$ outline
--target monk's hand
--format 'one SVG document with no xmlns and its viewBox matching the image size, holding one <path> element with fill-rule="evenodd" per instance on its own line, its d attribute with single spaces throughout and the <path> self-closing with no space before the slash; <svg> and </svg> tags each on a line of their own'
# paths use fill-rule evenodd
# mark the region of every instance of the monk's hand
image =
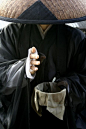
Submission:
<svg viewBox="0 0 86 129">
<path fill-rule="evenodd" d="M 31 65 L 30 70 L 31 68 L 30 72 L 32 75 L 35 74 L 38 69 L 38 67 L 36 66 L 40 65 L 40 61 L 37 61 L 38 58 L 39 60 L 39 55 L 34 53 L 36 52 L 36 50 L 35 46 L 34 48 L 33 46 L 31 52 L 30 56 L 31 62 L 30 61 Z"/>
</svg>

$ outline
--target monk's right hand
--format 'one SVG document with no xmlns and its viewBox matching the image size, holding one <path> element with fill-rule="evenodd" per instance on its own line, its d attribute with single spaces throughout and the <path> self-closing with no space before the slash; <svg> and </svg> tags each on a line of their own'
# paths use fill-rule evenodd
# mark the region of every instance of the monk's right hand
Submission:
<svg viewBox="0 0 86 129">
<path fill-rule="evenodd" d="M 32 48 L 30 56 L 30 59 L 32 59 L 30 63 L 31 63 L 31 65 L 30 70 L 31 68 L 30 72 L 32 75 L 35 74 L 35 73 L 38 69 L 38 67 L 36 66 L 40 65 L 40 61 L 37 61 L 38 58 L 39 60 L 39 56 L 40 55 L 36 54 L 35 55 L 36 49 L 37 48 L 33 47 Z"/>
</svg>

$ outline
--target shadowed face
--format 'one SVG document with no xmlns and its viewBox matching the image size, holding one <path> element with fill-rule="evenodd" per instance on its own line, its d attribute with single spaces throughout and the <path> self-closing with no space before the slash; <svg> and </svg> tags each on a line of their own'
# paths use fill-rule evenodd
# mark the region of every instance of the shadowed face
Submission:
<svg viewBox="0 0 86 129">
<path fill-rule="evenodd" d="M 41 27 L 43 31 L 45 31 L 49 25 L 50 24 L 40 24 L 40 28 Z"/>
</svg>

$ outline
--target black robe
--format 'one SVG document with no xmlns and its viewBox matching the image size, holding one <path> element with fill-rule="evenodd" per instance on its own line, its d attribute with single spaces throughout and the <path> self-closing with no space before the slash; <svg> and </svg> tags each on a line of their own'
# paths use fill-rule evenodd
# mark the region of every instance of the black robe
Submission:
<svg viewBox="0 0 86 129">
<path fill-rule="evenodd" d="M 42 38 L 39 31 L 37 27 L 37 25 L 16 24 L 12 24 L 2 30 L 0 37 L 0 93 L 0 117 L 1 123 L 6 127 L 4 128 L 13 129 L 23 129 L 44 128 L 50 128 L 48 129 L 55 128 L 59 128 L 74 129 L 78 128 L 82 129 L 86 129 L 85 103 L 86 95 L 86 38 L 84 34 L 79 30 L 65 25 L 53 25 L 47 33 L 44 39 L 42 39 Z M 39 117 L 32 108 L 31 105 L 31 97 L 33 90 L 34 87 L 38 84 L 42 82 L 53 81 L 51 80 L 55 77 L 56 77 L 56 81 L 57 83 L 66 82 L 68 85 L 65 86 L 67 90 L 66 102 L 65 103 L 66 108 L 63 121 L 60 120 L 55 117 L 43 108 L 43 116 Z M 43 62 L 39 67 L 39 70 L 37 71 L 35 79 L 30 83 L 25 74 L 25 66 L 26 60 L 28 53 L 28 49 L 32 47 L 35 46 L 39 52 L 43 53 L 46 57 L 46 58 Z"/>
</svg>

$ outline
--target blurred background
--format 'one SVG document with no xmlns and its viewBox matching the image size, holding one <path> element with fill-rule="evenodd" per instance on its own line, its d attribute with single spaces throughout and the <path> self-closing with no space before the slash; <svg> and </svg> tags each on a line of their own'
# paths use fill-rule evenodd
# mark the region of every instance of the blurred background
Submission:
<svg viewBox="0 0 86 129">
<path fill-rule="evenodd" d="M 9 22 L 1 21 L 0 19 L 0 29 L 1 29 L 8 25 L 8 24 L 12 24 Z"/>
</svg>

